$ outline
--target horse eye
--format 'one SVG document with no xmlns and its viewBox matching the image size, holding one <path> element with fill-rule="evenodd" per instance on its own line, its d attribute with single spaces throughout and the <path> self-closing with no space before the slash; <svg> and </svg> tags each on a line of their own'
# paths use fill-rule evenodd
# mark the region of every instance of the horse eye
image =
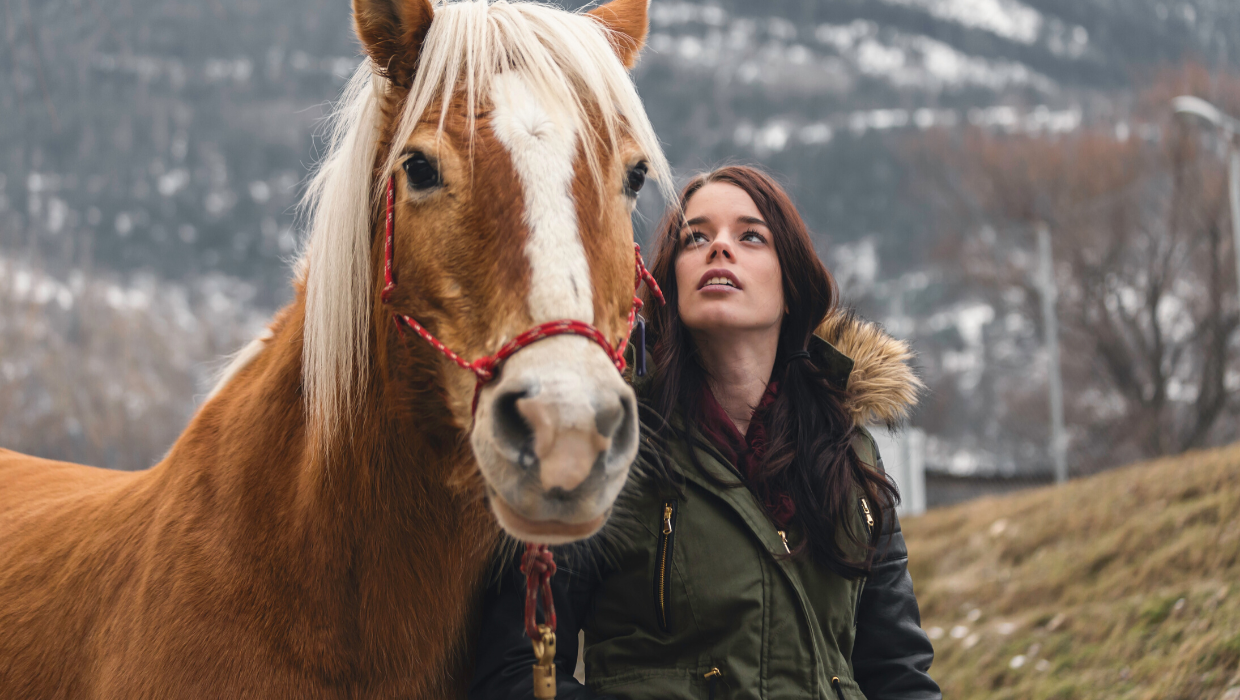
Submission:
<svg viewBox="0 0 1240 700">
<path fill-rule="evenodd" d="M 630 168 L 627 174 L 625 185 L 625 194 L 631 197 L 634 196 L 641 190 L 645 183 L 648 170 L 648 166 L 646 162 L 642 161 Z"/>
<path fill-rule="evenodd" d="M 438 170 L 422 152 L 415 152 L 402 163 L 409 185 L 416 190 L 428 190 L 441 184 L 441 178 Z"/>
</svg>

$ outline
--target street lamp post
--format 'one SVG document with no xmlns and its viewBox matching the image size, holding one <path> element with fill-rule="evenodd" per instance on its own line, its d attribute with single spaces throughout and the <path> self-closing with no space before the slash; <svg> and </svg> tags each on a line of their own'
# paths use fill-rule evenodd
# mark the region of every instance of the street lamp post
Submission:
<svg viewBox="0 0 1240 700">
<path fill-rule="evenodd" d="M 1240 286 L 1240 120 L 1226 114 L 1209 102 L 1193 96 L 1179 96 L 1172 101 L 1173 108 L 1177 114 L 1191 115 L 1201 118 L 1224 132 L 1227 139 L 1229 151 L 1229 191 L 1230 209 L 1234 239 L 1234 253 L 1237 269 L 1237 282 Z"/>
<path fill-rule="evenodd" d="M 1053 461 L 1056 484 L 1067 483 L 1068 474 L 1066 458 L 1067 439 L 1065 425 L 1063 391 L 1056 305 L 1057 293 L 1049 227 L 1040 221 L 1036 226 L 1040 264 L 1039 286 L 1041 294 L 1044 324 L 1045 342 L 1048 360 L 1048 382 L 1051 419 L 1051 434 L 1050 451 Z"/>
</svg>

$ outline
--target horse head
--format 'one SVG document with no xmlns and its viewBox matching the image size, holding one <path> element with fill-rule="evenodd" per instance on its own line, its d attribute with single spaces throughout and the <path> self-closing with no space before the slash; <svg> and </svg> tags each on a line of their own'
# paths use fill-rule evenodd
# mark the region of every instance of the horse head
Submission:
<svg viewBox="0 0 1240 700">
<path fill-rule="evenodd" d="M 467 435 L 494 515 L 505 530 L 522 540 L 557 544 L 590 536 L 602 526 L 637 454 L 638 423 L 635 397 L 608 351 L 627 341 L 633 307 L 635 267 L 631 212 L 648 173 L 669 186 L 668 168 L 628 73 L 645 39 L 648 0 L 615 0 L 588 13 L 571 13 L 533 3 L 469 1 L 432 5 L 430 0 L 353 0 L 357 31 L 369 57 L 350 89 L 333 150 L 371 150 L 374 158 L 364 167 L 328 156 L 313 186 L 320 207 L 365 178 L 368 229 L 364 248 L 345 242 L 317 216 L 309 254 L 316 260 L 366 260 L 365 288 L 330 265 L 310 263 L 307 277 L 306 384 L 309 401 L 324 425 L 350 402 L 350 388 L 333 377 L 366 375 L 366 365 L 352 365 L 329 348 L 358 346 L 358 324 L 373 324 L 374 372 L 394 405 L 417 423 L 446 419 Z M 524 345 L 475 390 L 475 377 L 394 319 L 407 318 L 467 362 L 493 355 L 528 329 L 564 319 L 598 330 L 603 342 L 568 333 Z M 370 320 L 339 321 L 351 298 L 370 300 Z M 383 235 L 390 215 L 391 244 Z"/>
</svg>

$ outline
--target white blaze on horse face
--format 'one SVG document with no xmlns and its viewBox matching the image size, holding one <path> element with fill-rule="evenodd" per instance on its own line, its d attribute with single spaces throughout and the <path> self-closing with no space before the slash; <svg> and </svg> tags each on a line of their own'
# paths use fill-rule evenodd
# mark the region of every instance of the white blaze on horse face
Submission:
<svg viewBox="0 0 1240 700">
<path fill-rule="evenodd" d="M 604 350 L 584 337 L 565 335 L 544 339 L 521 350 L 506 361 L 497 380 L 483 386 L 470 440 L 490 491 L 492 507 L 501 525 L 513 536 L 531 541 L 558 543 L 584 538 L 600 527 L 624 482 L 637 449 L 636 399 Z M 539 98 L 528 78 L 510 72 L 493 77 L 491 128 L 508 153 L 522 187 L 526 235 L 525 253 L 530 267 L 529 312 L 535 325 L 566 318 L 594 324 L 592 277 L 579 229 L 577 208 L 572 189 L 579 142 L 575 119 Z"/>
<path fill-rule="evenodd" d="M 528 238 L 525 249 L 531 271 L 528 305 L 534 324 L 569 318 L 593 323 L 593 304 L 590 271 L 578 228 L 576 207 L 571 191 L 578 137 L 571 118 L 551 111 L 540 100 L 523 77 L 514 73 L 503 73 L 493 79 L 491 126 L 497 138 L 508 151 L 523 188 Z"/>
</svg>

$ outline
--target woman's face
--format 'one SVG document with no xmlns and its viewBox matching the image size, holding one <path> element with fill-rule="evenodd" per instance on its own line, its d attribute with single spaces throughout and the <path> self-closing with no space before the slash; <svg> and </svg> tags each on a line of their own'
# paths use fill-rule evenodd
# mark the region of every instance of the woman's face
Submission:
<svg viewBox="0 0 1240 700">
<path fill-rule="evenodd" d="M 778 330 L 784 313 L 781 267 L 773 245 L 771 232 L 751 198 L 744 190 L 731 184 L 716 182 L 705 185 L 692 196 L 686 207 L 686 225 L 680 232 L 682 247 L 676 262 L 680 319 L 690 330 L 705 332 Z"/>
</svg>

